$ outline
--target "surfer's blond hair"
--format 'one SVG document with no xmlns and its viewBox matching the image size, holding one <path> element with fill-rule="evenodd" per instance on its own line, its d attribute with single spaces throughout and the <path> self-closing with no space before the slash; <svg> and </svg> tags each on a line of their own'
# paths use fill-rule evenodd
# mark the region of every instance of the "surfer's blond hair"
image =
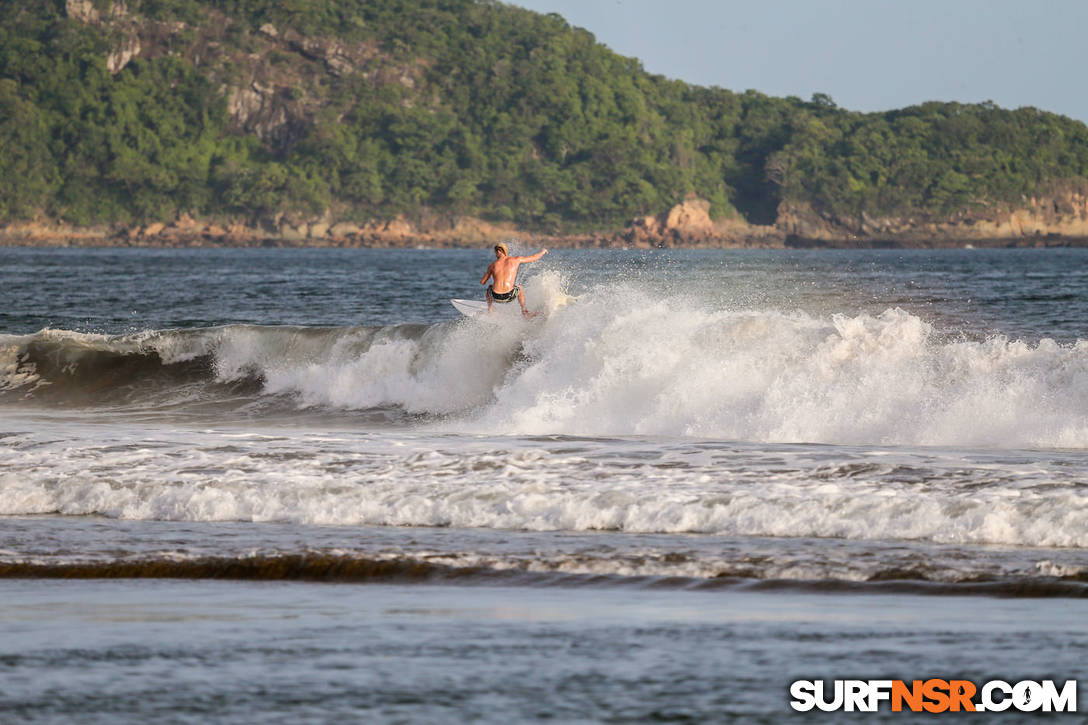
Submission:
<svg viewBox="0 0 1088 725">
<path fill-rule="evenodd" d="M 494 246 L 494 251 L 497 252 L 501 251 L 505 255 L 509 255 L 508 249 L 505 243 L 499 243 Z"/>
</svg>

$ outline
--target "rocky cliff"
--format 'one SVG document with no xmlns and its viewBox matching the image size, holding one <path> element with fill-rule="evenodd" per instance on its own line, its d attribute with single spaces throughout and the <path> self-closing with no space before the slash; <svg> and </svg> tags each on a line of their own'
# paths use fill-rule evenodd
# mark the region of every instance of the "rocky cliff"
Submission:
<svg viewBox="0 0 1088 725">
<path fill-rule="evenodd" d="M 623 229 L 580 234 L 544 234 L 469 217 L 431 216 L 408 220 L 403 217 L 359 223 L 325 217 L 293 222 L 281 218 L 271 227 L 195 219 L 185 215 L 174 222 L 124 228 L 98 227 L 80 228 L 43 220 L 0 227 L 0 244 L 59 246 L 311 246 L 364 247 L 472 247 L 514 238 L 561 247 L 642 248 L 801 248 L 822 247 L 855 248 L 885 247 L 928 248 L 974 246 L 1009 247 L 1088 246 L 1088 195 L 1067 189 L 1052 196 L 1028 198 L 1022 207 L 1005 207 L 961 213 L 942 219 L 920 217 L 839 219 L 815 212 L 809 207 L 783 204 L 774 225 L 752 225 L 738 218 L 711 220 L 708 202 L 692 197 L 658 215 L 635 218 Z"/>
<path fill-rule="evenodd" d="M 412 89 L 423 70 L 417 65 L 397 62 L 371 42 L 346 43 L 327 37 L 308 37 L 291 28 L 281 30 L 267 23 L 240 41 L 237 21 L 213 8 L 198 29 L 182 21 L 158 21 L 130 11 L 124 0 L 103 3 L 90 0 L 66 0 L 65 11 L 68 17 L 108 31 L 112 46 L 106 58 L 107 69 L 115 76 L 136 58 L 183 57 L 216 81 L 225 99 L 235 131 L 254 133 L 272 150 L 283 152 L 301 136 L 311 119 L 328 105 L 326 78 L 354 74 L 375 85 L 399 84 Z"/>
</svg>

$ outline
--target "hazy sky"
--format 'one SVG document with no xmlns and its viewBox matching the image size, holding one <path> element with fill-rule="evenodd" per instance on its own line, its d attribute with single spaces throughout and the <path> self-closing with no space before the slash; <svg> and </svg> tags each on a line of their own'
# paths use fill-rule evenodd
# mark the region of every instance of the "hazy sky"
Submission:
<svg viewBox="0 0 1088 725">
<path fill-rule="evenodd" d="M 991 100 L 1004 107 L 1033 106 L 1088 121 L 1088 83 L 1088 2 L 1075 0 L 752 0 L 514 0 L 513 4 L 541 12 L 557 12 L 574 25 L 586 28 L 617 53 L 639 58 L 648 71 L 702 85 L 717 85 L 737 92 L 751 88 L 775 96 L 795 95 L 807 100 L 816 92 L 828 93 L 840 107 L 862 111 L 889 110 L 930 100 L 972 102 Z"/>
</svg>

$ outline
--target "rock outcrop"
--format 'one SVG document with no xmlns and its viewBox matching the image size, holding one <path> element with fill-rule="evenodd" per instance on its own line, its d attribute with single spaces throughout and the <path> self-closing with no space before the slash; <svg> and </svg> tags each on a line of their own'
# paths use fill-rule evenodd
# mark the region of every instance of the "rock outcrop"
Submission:
<svg viewBox="0 0 1088 725">
<path fill-rule="evenodd" d="M 115 75 L 123 69 L 132 59 L 140 54 L 142 47 L 139 36 L 135 33 L 127 33 L 119 42 L 107 57 L 106 62 L 107 68 L 112 75 Z"/>
<path fill-rule="evenodd" d="M 665 216 L 663 223 L 664 231 L 684 235 L 705 235 L 713 233 L 714 227 L 709 215 L 710 203 L 704 200 L 696 198 L 691 198 L 671 208 Z"/>
<path fill-rule="evenodd" d="M 643 217 L 633 220 L 619 236 L 624 245 L 641 248 L 658 247 L 689 247 L 782 246 L 786 236 L 773 227 L 749 224 L 739 219 L 712 220 L 709 213 L 711 205 L 706 200 L 690 197 L 660 215 Z"/>
<path fill-rule="evenodd" d="M 947 216 L 917 214 L 901 217 L 873 217 L 863 213 L 853 217 L 843 217 L 817 211 L 805 204 L 782 204 L 775 225 L 786 234 L 788 246 L 888 246 L 921 247 L 962 246 L 965 241 L 1007 246 L 1043 246 L 1069 243 L 1088 239 L 1088 193 L 1078 188 L 1066 187 L 1045 196 L 1025 197 L 1020 204 L 998 204 L 959 211 Z"/>
</svg>

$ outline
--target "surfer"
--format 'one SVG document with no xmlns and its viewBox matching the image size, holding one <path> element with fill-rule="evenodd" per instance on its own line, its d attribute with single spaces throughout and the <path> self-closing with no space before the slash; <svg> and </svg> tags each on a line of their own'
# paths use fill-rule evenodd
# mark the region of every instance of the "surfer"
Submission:
<svg viewBox="0 0 1088 725">
<path fill-rule="evenodd" d="M 480 283 L 487 284 L 488 280 L 492 278 L 492 284 L 487 287 L 486 294 L 489 314 L 494 302 L 507 303 L 516 298 L 521 306 L 522 314 L 527 318 L 533 317 L 536 313 L 529 312 L 526 308 L 524 293 L 520 286 L 515 284 L 517 274 L 520 264 L 537 261 L 549 251 L 545 248 L 531 256 L 510 256 L 507 247 L 503 242 L 493 246 L 496 260 L 490 264 Z"/>
</svg>

